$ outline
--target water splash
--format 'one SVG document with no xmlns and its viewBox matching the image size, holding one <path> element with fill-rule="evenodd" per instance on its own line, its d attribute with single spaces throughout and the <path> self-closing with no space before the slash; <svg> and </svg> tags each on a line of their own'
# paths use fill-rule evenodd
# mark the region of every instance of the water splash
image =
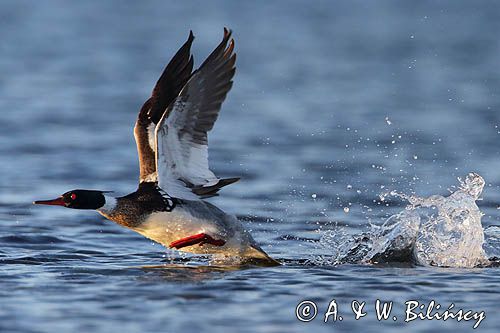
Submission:
<svg viewBox="0 0 500 333">
<path fill-rule="evenodd" d="M 484 247 L 487 254 L 488 258 L 495 258 L 495 261 L 500 261 L 500 226 L 490 226 L 484 230 L 485 240 L 485 245 Z"/>
<path fill-rule="evenodd" d="M 405 210 L 389 218 L 380 226 L 371 225 L 370 230 L 362 233 L 352 233 L 346 227 L 338 226 L 322 235 L 319 242 L 322 247 L 328 250 L 329 256 L 318 256 L 310 260 L 310 264 L 321 265 L 336 265 L 350 263 L 362 263 L 366 264 L 371 263 L 394 262 L 412 262 L 413 250 L 418 233 L 418 229 L 420 222 L 418 214 L 411 210 Z"/>
<path fill-rule="evenodd" d="M 475 202 L 479 197 L 484 187 L 485 183 L 482 177 L 475 173 L 469 173 L 463 182 L 460 178 L 460 185 L 458 189 L 447 197 L 437 195 L 426 198 L 410 197 L 410 204 L 416 209 L 420 207 L 433 209 L 429 214 L 421 215 L 420 230 L 415 244 L 414 253 L 416 259 L 419 264 L 455 267 L 471 267 L 488 264 L 488 260 L 483 248 L 484 240 L 484 233 L 481 223 L 482 214 Z"/>
<path fill-rule="evenodd" d="M 401 198 L 409 203 L 405 210 L 388 218 L 382 226 L 372 226 L 370 231 L 358 234 L 351 234 L 344 229 L 339 227 L 323 235 L 319 243 L 324 247 L 330 248 L 332 255 L 328 262 L 332 264 L 353 263 L 410 262 L 418 264 L 448 267 L 472 267 L 488 265 L 489 261 L 483 248 L 484 242 L 484 234 L 481 222 L 482 214 L 475 202 L 479 197 L 484 187 L 485 183 L 482 177 L 475 173 L 469 173 L 464 181 L 459 178 L 460 185 L 457 190 L 446 196 L 435 195 L 427 197 L 410 196 L 393 192 L 381 196 L 382 200 L 389 195 Z"/>
</svg>

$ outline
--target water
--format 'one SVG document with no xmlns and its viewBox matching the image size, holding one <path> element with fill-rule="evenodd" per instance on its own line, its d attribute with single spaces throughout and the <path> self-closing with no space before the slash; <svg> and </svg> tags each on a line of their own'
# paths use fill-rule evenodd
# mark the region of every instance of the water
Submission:
<svg viewBox="0 0 500 333">
<path fill-rule="evenodd" d="M 445 310 L 453 302 L 457 309 L 485 311 L 486 317 L 479 325 L 480 331 L 498 331 L 499 279 L 494 257 L 500 257 L 500 174 L 499 57 L 500 4 L 493 2 L 340 2 L 290 3 L 185 2 L 181 5 L 163 2 L 45 2 L 3 1 L 0 6 L 0 157 L 0 262 L 0 328 L 1 332 L 108 331 L 116 328 L 124 332 L 220 331 L 228 327 L 241 332 L 364 331 L 467 331 L 475 321 L 417 320 L 404 324 L 405 300 L 438 301 Z M 240 217 L 266 251 L 284 263 L 282 267 L 241 269 L 208 266 L 208 259 L 174 253 L 104 219 L 92 212 L 31 206 L 31 200 L 54 196 L 73 188 L 113 190 L 119 195 L 134 191 L 138 174 L 132 126 L 138 110 L 167 61 L 192 28 L 195 33 L 194 58 L 198 65 L 221 38 L 223 25 L 233 28 L 238 56 L 236 81 L 210 139 L 212 167 L 220 177 L 243 176 L 243 181 L 229 187 L 211 202 Z M 438 263 L 439 268 L 427 259 L 394 262 L 394 251 L 372 251 L 372 261 L 361 260 L 371 249 L 352 253 L 348 262 L 340 260 L 346 235 L 367 235 L 361 245 L 369 244 L 374 231 L 385 223 L 387 244 L 397 249 L 422 249 L 435 240 L 415 237 L 416 211 L 421 222 L 438 221 L 448 206 L 406 208 L 409 203 L 389 195 L 382 201 L 379 196 L 392 191 L 416 198 L 448 198 L 457 180 L 473 170 L 486 181 L 479 201 L 467 201 L 468 215 L 456 217 L 476 227 L 479 218 L 485 231 L 484 251 L 494 264 L 485 265 Z M 306 324 L 295 319 L 295 306 L 303 300 L 313 300 L 321 311 L 316 319 Z M 397 320 L 377 321 L 374 312 L 375 300 L 393 301 Z M 321 318 L 333 298 L 338 302 L 344 321 L 323 323 Z M 356 322 L 350 309 L 352 300 L 365 301 L 368 315 Z M 453 260 L 441 247 L 430 246 L 438 258 Z"/>
<path fill-rule="evenodd" d="M 346 228 L 340 227 L 323 234 L 320 244 L 330 250 L 333 255 L 330 259 L 321 256 L 314 259 L 311 263 L 316 265 L 320 264 L 337 265 L 345 263 L 412 263 L 418 265 L 427 265 L 443 267 L 470 268 L 490 266 L 495 266 L 498 262 L 494 251 L 496 247 L 494 236 L 486 243 L 481 222 L 482 214 L 475 202 L 482 192 L 485 182 L 481 176 L 475 173 L 469 173 L 464 180 L 459 178 L 460 187 L 448 196 L 435 195 L 425 198 L 400 194 L 394 191 L 380 196 L 384 202 L 388 194 L 403 198 L 410 203 L 405 210 L 391 216 L 380 226 L 372 225 L 373 230 L 354 235 L 350 235 Z M 492 251 L 489 255 L 485 252 L 485 247 L 489 247 Z"/>
</svg>

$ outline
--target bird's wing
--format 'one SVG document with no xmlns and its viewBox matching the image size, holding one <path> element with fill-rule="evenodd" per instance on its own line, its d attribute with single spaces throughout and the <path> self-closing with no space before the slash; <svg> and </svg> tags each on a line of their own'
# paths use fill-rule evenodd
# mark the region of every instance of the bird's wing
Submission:
<svg viewBox="0 0 500 333">
<path fill-rule="evenodd" d="M 209 168 L 208 161 L 208 147 L 207 134 L 213 127 L 218 115 L 221 105 L 232 86 L 232 81 L 235 71 L 235 64 L 236 56 L 233 52 L 234 46 L 234 40 L 230 40 L 231 34 L 230 30 L 224 29 L 224 36 L 222 41 L 193 74 L 173 103 L 166 110 L 156 128 L 156 167 L 158 174 L 158 186 L 171 196 L 189 200 L 195 200 L 205 197 L 214 196 L 221 187 L 236 181 L 238 179 L 218 179 Z"/>
<path fill-rule="evenodd" d="M 191 76 L 193 67 L 193 58 L 190 50 L 194 37 L 191 31 L 187 40 L 170 61 L 157 82 L 152 92 L 152 96 L 145 102 L 140 111 L 134 129 L 134 135 L 136 142 L 139 159 L 140 169 L 140 182 L 144 182 L 148 181 L 153 182 L 157 181 L 157 175 L 154 149 L 155 143 L 155 128 L 165 111 L 178 95 Z"/>
</svg>

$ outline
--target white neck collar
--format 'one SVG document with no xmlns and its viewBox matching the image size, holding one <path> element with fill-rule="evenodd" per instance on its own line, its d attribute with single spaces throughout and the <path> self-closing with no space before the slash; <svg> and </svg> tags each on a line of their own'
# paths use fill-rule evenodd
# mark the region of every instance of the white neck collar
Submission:
<svg viewBox="0 0 500 333">
<path fill-rule="evenodd" d="M 105 204 L 101 207 L 97 209 L 99 212 L 107 214 L 111 213 L 116 207 L 117 202 L 116 198 L 110 196 L 104 195 L 105 199 Z"/>
</svg>

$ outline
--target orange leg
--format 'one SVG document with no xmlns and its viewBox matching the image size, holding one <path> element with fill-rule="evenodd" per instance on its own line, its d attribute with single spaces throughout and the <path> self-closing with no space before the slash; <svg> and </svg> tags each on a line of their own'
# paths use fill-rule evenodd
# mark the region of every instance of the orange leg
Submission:
<svg viewBox="0 0 500 333">
<path fill-rule="evenodd" d="M 201 246 L 205 244 L 211 244 L 217 246 L 222 246 L 226 243 L 225 242 L 224 240 L 216 239 L 204 233 L 200 233 L 192 236 L 189 236 L 173 242 L 169 244 L 169 247 L 172 248 L 180 249 L 181 248 L 198 244 Z"/>
</svg>

